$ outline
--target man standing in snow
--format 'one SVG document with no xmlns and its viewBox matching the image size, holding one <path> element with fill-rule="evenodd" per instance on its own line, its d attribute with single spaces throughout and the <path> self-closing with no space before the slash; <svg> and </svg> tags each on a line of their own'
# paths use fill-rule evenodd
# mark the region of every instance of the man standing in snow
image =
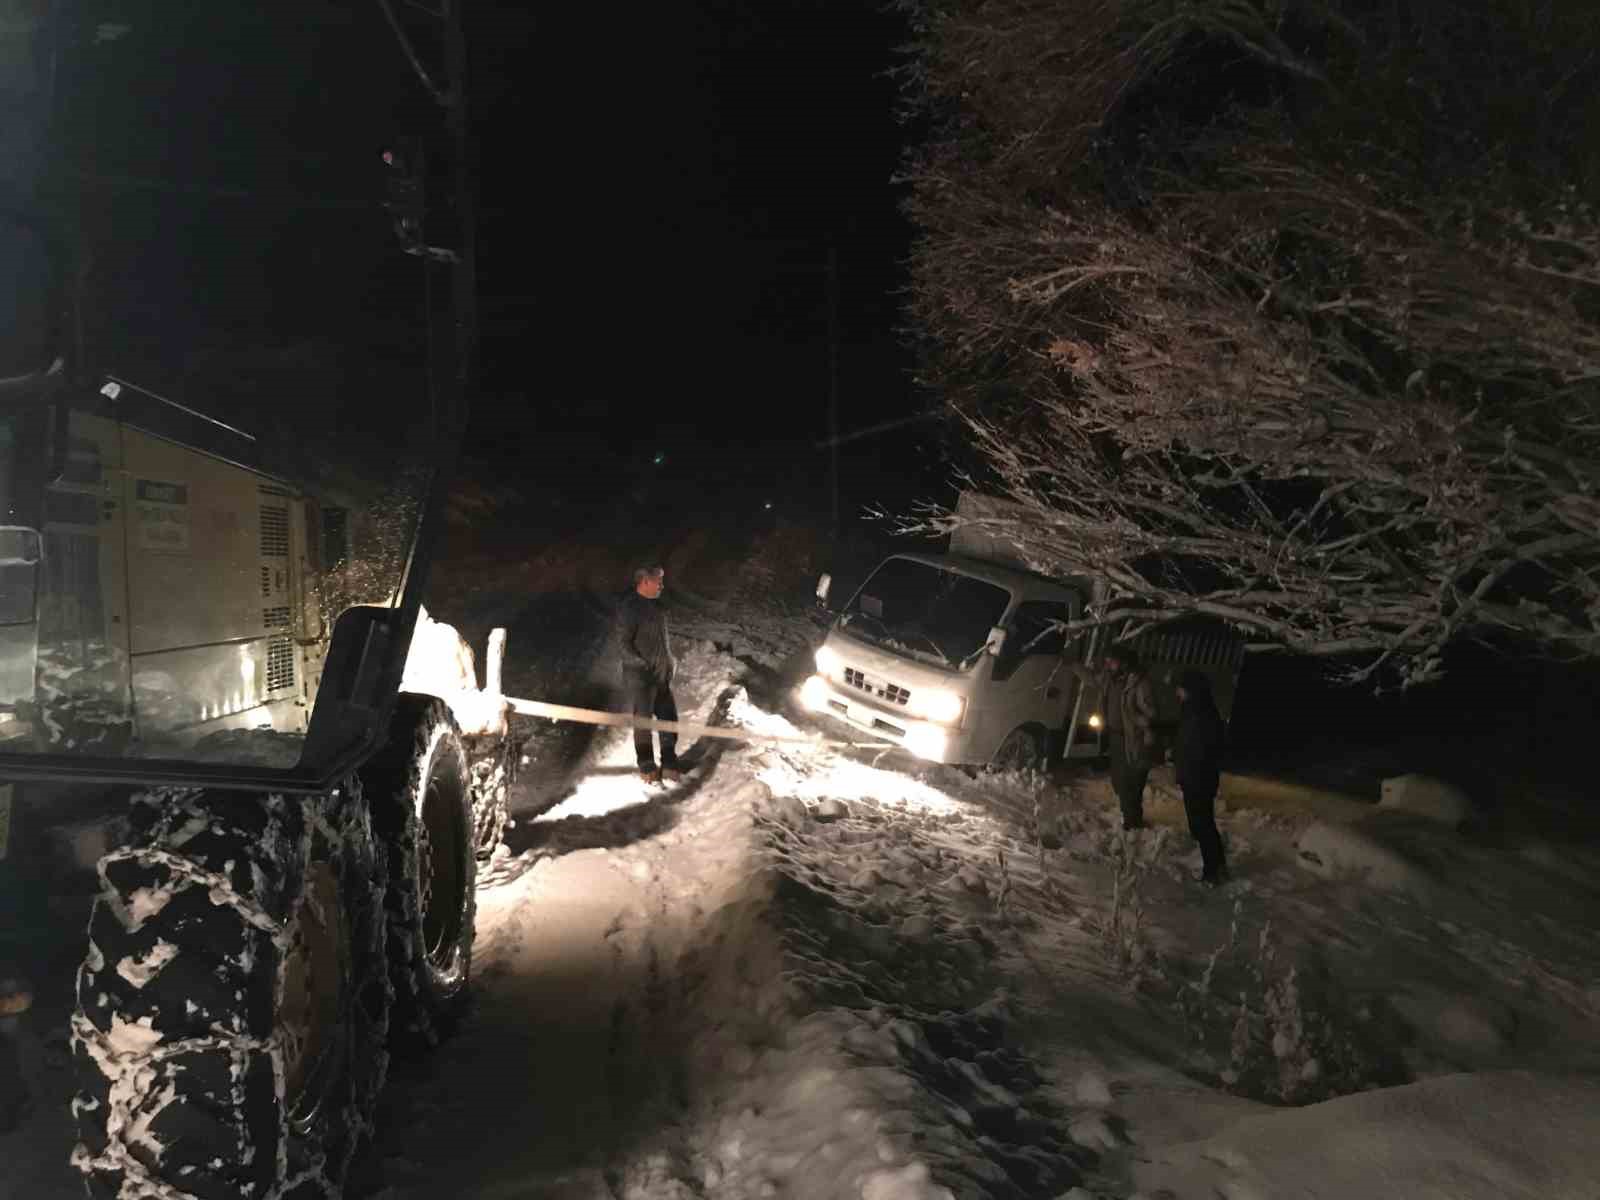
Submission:
<svg viewBox="0 0 1600 1200">
<path fill-rule="evenodd" d="M 1112 786 L 1119 800 L 1125 830 L 1143 828 L 1143 795 L 1150 770 L 1155 760 L 1154 720 L 1156 712 L 1153 687 L 1147 675 L 1141 670 L 1135 653 L 1129 648 L 1114 648 L 1103 657 L 1099 670 L 1072 663 L 1065 664 L 1082 682 L 1099 688 L 1104 718 Z"/>
<path fill-rule="evenodd" d="M 668 620 L 658 601 L 664 589 L 664 569 L 660 566 L 637 567 L 633 575 L 633 589 L 620 603 L 617 616 L 617 631 L 622 663 L 623 684 L 633 716 L 677 721 L 675 700 L 670 687 L 676 665 L 670 650 Z M 637 761 L 642 778 L 650 784 L 682 779 L 676 755 L 677 734 L 665 731 L 659 733 L 661 764 L 657 769 L 650 729 L 636 728 L 634 738 Z"/>
<path fill-rule="evenodd" d="M 1215 820 L 1215 800 L 1220 780 L 1220 767 L 1225 741 L 1225 726 L 1214 700 L 1210 682 L 1204 674 L 1192 670 L 1182 673 L 1177 689 L 1181 710 L 1173 758 L 1177 780 L 1180 787 L 1190 830 L 1201 850 L 1203 866 L 1201 882 L 1213 886 L 1223 883 L 1228 878 L 1223 845 Z"/>
</svg>

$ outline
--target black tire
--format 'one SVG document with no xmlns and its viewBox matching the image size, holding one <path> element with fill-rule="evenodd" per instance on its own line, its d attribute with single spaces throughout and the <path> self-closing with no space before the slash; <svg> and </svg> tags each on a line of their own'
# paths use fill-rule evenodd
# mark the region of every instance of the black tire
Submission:
<svg viewBox="0 0 1600 1200">
<path fill-rule="evenodd" d="M 464 1004 L 469 985 L 475 915 L 476 848 L 470 772 L 462 739 L 446 703 L 429 697 L 401 694 L 384 750 L 361 772 L 379 834 L 388 849 L 389 885 L 387 898 L 390 970 L 396 996 L 390 1038 L 403 1046 L 432 1047 L 449 1033 Z"/>
<path fill-rule="evenodd" d="M 996 751 L 990 763 L 991 768 L 997 770 L 1016 770 L 1043 771 L 1046 767 L 1046 747 L 1042 732 L 1031 726 L 1021 726 L 1009 733 Z"/>
<path fill-rule="evenodd" d="M 74 1107 L 81 1139 L 72 1156 L 94 1197 L 158 1197 L 163 1200 L 234 1200 L 242 1196 L 299 1200 L 339 1194 L 358 1146 L 368 1136 L 388 1065 L 386 1046 L 390 1005 L 383 913 L 384 866 L 358 782 L 310 798 L 187 788 L 137 796 L 131 839 L 100 862 L 102 890 L 90 917 L 88 954 L 78 974 L 72 1041 L 82 1086 Z"/>
</svg>

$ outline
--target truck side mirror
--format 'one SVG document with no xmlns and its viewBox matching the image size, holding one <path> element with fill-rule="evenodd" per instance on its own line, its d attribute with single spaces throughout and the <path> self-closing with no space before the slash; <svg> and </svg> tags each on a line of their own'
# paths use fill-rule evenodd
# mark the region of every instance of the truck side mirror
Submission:
<svg viewBox="0 0 1600 1200">
<path fill-rule="evenodd" d="M 1007 639 L 1007 631 L 999 626 L 995 626 L 989 631 L 986 641 L 985 649 L 988 654 L 998 657 L 1002 652 Z"/>
<path fill-rule="evenodd" d="M 818 580 L 815 593 L 818 606 L 826 607 L 832 581 L 830 573 L 822 573 Z"/>
</svg>

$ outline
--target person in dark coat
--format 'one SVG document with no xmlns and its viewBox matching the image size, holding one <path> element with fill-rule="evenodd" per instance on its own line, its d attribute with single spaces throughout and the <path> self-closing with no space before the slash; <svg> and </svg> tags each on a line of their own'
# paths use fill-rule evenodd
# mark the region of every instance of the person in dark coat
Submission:
<svg viewBox="0 0 1600 1200">
<path fill-rule="evenodd" d="M 635 569 L 633 590 L 620 601 L 616 620 L 624 689 L 633 716 L 676 722 L 678 715 L 671 686 L 676 664 L 671 652 L 667 617 L 658 602 L 664 588 L 664 567 L 650 566 Z M 676 755 L 677 734 L 666 731 L 659 732 L 661 763 L 656 765 L 651 729 L 635 728 L 634 739 L 638 769 L 646 782 L 676 781 L 683 776 Z"/>
<path fill-rule="evenodd" d="M 1101 697 L 1112 786 L 1118 798 L 1125 831 L 1144 828 L 1143 795 L 1156 754 L 1154 724 L 1156 710 L 1153 684 L 1141 667 L 1136 653 L 1130 647 L 1114 647 L 1104 655 L 1098 670 L 1067 662 L 1067 668 L 1085 683 L 1097 689 Z"/>
<path fill-rule="evenodd" d="M 1225 745 L 1225 726 L 1214 699 L 1209 679 L 1201 672 L 1190 670 L 1181 675 L 1177 689 L 1181 707 L 1173 758 L 1177 780 L 1181 791 L 1190 830 L 1200 848 L 1203 864 L 1201 882 L 1214 886 L 1228 878 L 1223 845 L 1215 820 L 1215 801 L 1220 781 L 1220 768 Z"/>
</svg>

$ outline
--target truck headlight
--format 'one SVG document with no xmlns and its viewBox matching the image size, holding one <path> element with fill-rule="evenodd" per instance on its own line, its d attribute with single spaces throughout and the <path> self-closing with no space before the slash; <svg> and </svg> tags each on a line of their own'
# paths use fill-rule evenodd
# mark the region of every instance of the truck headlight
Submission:
<svg viewBox="0 0 1600 1200">
<path fill-rule="evenodd" d="M 831 647 L 825 644 L 816 649 L 814 656 L 815 664 L 818 672 L 825 676 L 832 676 L 839 672 L 841 665 L 840 655 Z"/>
<path fill-rule="evenodd" d="M 1099 730 L 1102 726 L 1103 722 L 1100 713 L 1092 713 L 1088 718 L 1087 724 L 1091 730 Z"/>
<path fill-rule="evenodd" d="M 919 715 L 926 719 L 940 724 L 951 725 L 958 724 L 964 713 L 965 702 L 963 697 L 951 691 L 939 689 L 916 692 L 914 708 Z"/>
<path fill-rule="evenodd" d="M 818 712 L 826 707 L 829 689 L 825 679 L 820 675 L 811 675 L 800 688 L 799 700 L 802 707 L 811 712 Z"/>
</svg>

